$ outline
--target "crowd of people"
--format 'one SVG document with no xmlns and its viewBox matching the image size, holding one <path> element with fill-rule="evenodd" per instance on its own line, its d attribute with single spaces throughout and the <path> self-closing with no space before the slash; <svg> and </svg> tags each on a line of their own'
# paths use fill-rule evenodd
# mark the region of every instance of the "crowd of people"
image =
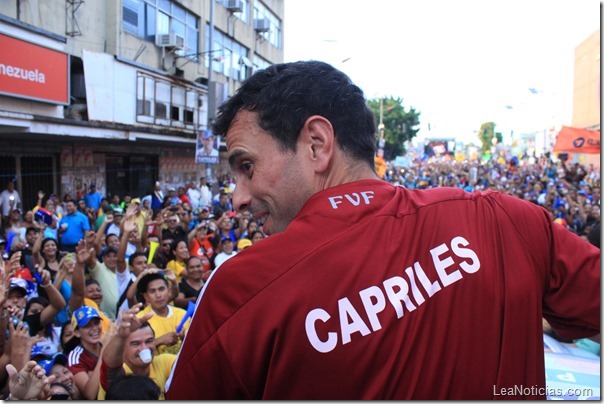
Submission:
<svg viewBox="0 0 604 404">
<path fill-rule="evenodd" d="M 206 177 L 198 182 L 164 190 L 159 182 L 151 195 L 100 195 L 93 183 L 81 200 L 58 198 L 40 190 L 36 206 L 24 207 L 12 180 L 0 195 L 2 219 L 0 250 L 3 254 L 0 275 L 0 326 L 5 331 L 0 343 L 0 397 L 72 399 L 135 398 L 163 398 L 164 387 L 189 326 L 192 307 L 211 273 L 239 252 L 264 240 L 263 223 L 255 221 L 248 212 L 234 212 L 231 196 L 236 185 L 227 178 L 215 179 L 214 193 Z M 494 190 L 526 200 L 546 208 L 554 219 L 599 248 L 600 226 L 600 170 L 560 161 L 555 163 L 548 158 L 514 158 L 484 163 L 445 160 L 417 160 L 407 168 L 390 166 L 383 180 L 411 189 L 455 187 L 469 191 Z"/>
<path fill-rule="evenodd" d="M 153 194 L 134 198 L 129 195 L 100 195 L 93 183 L 80 200 L 56 197 L 40 190 L 36 206 L 24 209 L 14 182 L 10 181 L 0 197 L 0 206 L 3 210 L 0 234 L 1 270 L 0 295 L 2 310 L 0 325 L 5 331 L 1 344 L 0 377 L 3 388 L 1 398 L 8 398 L 10 377 L 34 377 L 39 367 L 27 365 L 31 359 L 43 368 L 47 376 L 55 376 L 45 394 L 51 397 L 68 395 L 72 399 L 97 399 L 132 392 L 132 383 L 149 387 L 148 393 L 163 399 L 163 387 L 189 326 L 192 307 L 211 272 L 241 251 L 265 238 L 261 224 L 252 219 L 248 213 L 235 213 L 230 199 L 234 185 L 226 179 L 220 182 L 214 194 L 203 176 L 198 183 L 164 191 L 158 181 Z M 153 382 L 145 384 L 140 378 L 131 380 L 132 374 L 147 377 Z M 16 369 L 14 374 L 6 370 L 8 363 Z"/>
<path fill-rule="evenodd" d="M 592 165 L 588 167 L 579 163 L 570 163 L 556 159 L 548 154 L 538 158 L 528 156 L 493 159 L 486 162 L 472 161 L 459 162 L 449 158 L 431 159 L 416 159 L 414 164 L 407 168 L 390 166 L 385 175 L 386 180 L 410 189 L 425 189 L 437 187 L 459 187 L 469 192 L 476 191 L 494 190 L 529 201 L 545 208 L 556 222 L 566 226 L 568 230 L 600 247 L 600 210 L 601 188 L 600 168 Z"/>
</svg>

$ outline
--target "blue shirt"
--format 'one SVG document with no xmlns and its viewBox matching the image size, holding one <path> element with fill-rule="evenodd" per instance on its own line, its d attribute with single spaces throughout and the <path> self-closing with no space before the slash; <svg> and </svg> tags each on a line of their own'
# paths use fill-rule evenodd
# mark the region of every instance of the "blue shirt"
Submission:
<svg viewBox="0 0 604 404">
<path fill-rule="evenodd" d="M 86 206 L 91 208 L 95 210 L 95 211 L 99 209 L 101 205 L 102 195 L 98 192 L 94 191 L 96 192 L 89 192 L 85 194 L 83 199 L 84 199 Z"/>
<path fill-rule="evenodd" d="M 89 221 L 87 216 L 78 211 L 73 214 L 68 214 L 61 219 L 59 226 L 61 226 L 66 223 L 68 226 L 66 230 L 61 234 L 61 242 L 65 245 L 73 245 L 77 244 L 80 240 L 84 238 L 85 232 L 86 230 L 90 230 L 90 226 Z"/>
</svg>

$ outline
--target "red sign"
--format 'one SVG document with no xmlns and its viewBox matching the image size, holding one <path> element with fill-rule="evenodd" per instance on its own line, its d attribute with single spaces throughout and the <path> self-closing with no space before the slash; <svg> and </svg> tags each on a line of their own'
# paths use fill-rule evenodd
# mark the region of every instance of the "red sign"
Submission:
<svg viewBox="0 0 604 404">
<path fill-rule="evenodd" d="M 69 67 L 68 54 L 34 44 L 2 34 L 0 34 L 0 93 L 18 97 L 65 105 L 69 105 L 69 83 L 68 79 Z"/>
<path fill-rule="evenodd" d="M 600 154 L 600 131 L 594 130 L 589 130 L 578 128 L 563 126 L 558 134 L 553 151 L 558 152 L 572 152 L 594 154 Z"/>
</svg>

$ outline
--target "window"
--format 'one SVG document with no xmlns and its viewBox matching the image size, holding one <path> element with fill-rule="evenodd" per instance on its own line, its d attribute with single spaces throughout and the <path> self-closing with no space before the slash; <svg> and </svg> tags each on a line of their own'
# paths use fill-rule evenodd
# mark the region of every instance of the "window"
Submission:
<svg viewBox="0 0 604 404">
<path fill-rule="evenodd" d="M 281 22 L 274 13 L 265 6 L 265 5 L 258 1 L 256 1 L 254 7 L 254 21 L 259 20 L 268 20 L 270 23 L 270 28 L 268 32 L 258 34 L 261 35 L 273 45 L 278 48 L 281 48 L 281 33 L 282 29 L 281 26 Z"/>
<path fill-rule="evenodd" d="M 156 34 L 168 34 L 173 32 L 181 36 L 185 39 L 185 44 L 184 48 L 175 52 L 178 56 L 186 57 L 194 61 L 198 61 L 199 43 L 199 17 L 184 8 L 172 0 L 122 0 L 123 26 L 125 31 L 138 37 L 155 43 L 155 38 Z"/>
<path fill-rule="evenodd" d="M 206 49 L 211 49 L 211 52 L 206 53 L 205 57 L 206 67 L 209 67 L 209 60 L 213 57 L 213 70 L 226 76 L 243 82 L 249 75 L 249 71 L 246 67 L 247 56 L 249 52 L 248 48 L 219 31 L 215 30 L 213 37 L 213 46 L 210 46 L 209 39 L 209 33 L 210 27 L 208 23 L 206 26 Z"/>
<path fill-rule="evenodd" d="M 272 65 L 272 64 L 264 59 L 257 55 L 254 55 L 253 64 L 253 72 L 255 72 L 259 70 L 264 69 Z"/>
<path fill-rule="evenodd" d="M 180 85 L 159 77 L 154 76 L 141 72 L 137 72 L 137 122 L 176 127 L 182 127 L 193 130 L 199 129 L 201 121 L 205 123 L 207 119 L 202 110 L 204 94 L 198 89 L 192 86 Z"/>
</svg>

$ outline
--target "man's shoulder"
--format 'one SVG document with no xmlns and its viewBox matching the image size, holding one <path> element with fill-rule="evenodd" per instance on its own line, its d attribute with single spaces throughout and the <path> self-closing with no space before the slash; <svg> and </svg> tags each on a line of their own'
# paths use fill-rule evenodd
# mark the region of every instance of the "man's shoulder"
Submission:
<svg viewBox="0 0 604 404">
<path fill-rule="evenodd" d="M 177 357 L 177 355 L 168 353 L 163 353 L 161 354 L 155 355 L 153 359 L 153 365 L 167 366 L 171 367 Z"/>
</svg>

